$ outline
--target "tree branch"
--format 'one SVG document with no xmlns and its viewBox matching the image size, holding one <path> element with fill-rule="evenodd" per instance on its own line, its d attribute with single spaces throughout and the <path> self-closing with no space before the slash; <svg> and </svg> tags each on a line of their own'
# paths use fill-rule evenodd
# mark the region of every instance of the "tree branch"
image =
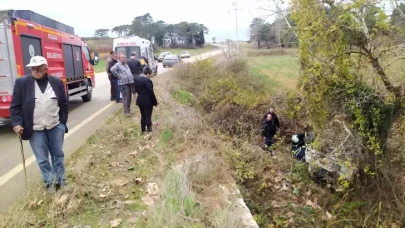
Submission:
<svg viewBox="0 0 405 228">
<path fill-rule="evenodd" d="M 373 67 L 377 72 L 383 82 L 385 87 L 389 92 L 393 92 L 397 97 L 402 97 L 402 93 L 400 87 L 395 87 L 388 78 L 385 72 L 383 67 L 381 65 L 378 58 L 374 57 L 370 50 L 366 49 L 367 48 L 362 47 L 362 49 L 365 53 Z"/>
</svg>

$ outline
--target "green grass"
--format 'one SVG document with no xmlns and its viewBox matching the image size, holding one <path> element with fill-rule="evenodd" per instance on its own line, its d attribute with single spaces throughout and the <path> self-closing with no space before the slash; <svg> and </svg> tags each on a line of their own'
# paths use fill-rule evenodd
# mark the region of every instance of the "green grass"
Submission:
<svg viewBox="0 0 405 228">
<path fill-rule="evenodd" d="M 187 105 L 192 105 L 194 101 L 194 98 L 192 94 L 185 90 L 179 89 L 177 89 L 173 91 L 173 96 L 175 100 L 182 104 Z"/>
<path fill-rule="evenodd" d="M 287 89 L 291 90 L 296 88 L 299 76 L 299 61 L 296 49 L 285 49 L 287 54 L 283 55 L 265 55 L 263 56 L 261 52 L 269 53 L 268 49 L 262 50 L 255 49 L 251 46 L 242 48 L 242 53 L 246 55 L 248 52 L 249 56 L 247 56 L 249 69 L 254 75 L 260 79 L 264 80 L 269 79 L 271 88 L 277 91 Z M 255 52 L 258 55 L 254 56 Z"/>
<path fill-rule="evenodd" d="M 165 130 L 161 133 L 161 137 L 160 138 L 162 143 L 166 143 L 171 139 L 173 138 L 173 133 L 174 135 L 173 131 L 169 130 L 171 129 L 167 129 Z"/>
<path fill-rule="evenodd" d="M 168 171 L 163 181 L 162 203 L 158 204 L 150 213 L 147 220 L 140 220 L 137 225 L 140 227 L 160 227 L 164 224 L 168 227 L 206 227 L 203 222 L 198 220 L 197 217 L 200 213 L 200 208 L 197 203 L 188 182 L 188 172 L 187 167 L 182 166 L 178 167 L 174 167 Z"/>
<path fill-rule="evenodd" d="M 161 48 L 159 53 L 155 53 L 156 55 L 160 55 L 161 52 L 170 52 L 173 54 L 175 54 L 180 55 L 182 51 L 188 51 L 191 57 L 194 56 L 219 49 L 217 46 L 207 45 L 206 45 L 202 48 L 189 49 L 177 48 Z"/>
<path fill-rule="evenodd" d="M 105 72 L 106 62 L 105 60 L 100 60 L 98 64 L 94 66 L 94 69 L 96 73 Z"/>
</svg>

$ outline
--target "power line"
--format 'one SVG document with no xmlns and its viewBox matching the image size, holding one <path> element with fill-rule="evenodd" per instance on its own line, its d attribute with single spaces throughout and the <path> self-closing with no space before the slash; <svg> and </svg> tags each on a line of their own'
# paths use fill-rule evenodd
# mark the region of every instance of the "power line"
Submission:
<svg viewBox="0 0 405 228">
<path fill-rule="evenodd" d="M 241 8 L 237 8 L 236 2 L 235 2 L 231 4 L 233 5 L 231 6 L 234 6 L 234 9 L 233 9 L 235 12 L 236 28 L 236 32 L 237 44 L 237 49 L 239 52 L 239 45 L 238 30 L 238 24 L 237 11 L 240 10 L 241 10 Z"/>
</svg>

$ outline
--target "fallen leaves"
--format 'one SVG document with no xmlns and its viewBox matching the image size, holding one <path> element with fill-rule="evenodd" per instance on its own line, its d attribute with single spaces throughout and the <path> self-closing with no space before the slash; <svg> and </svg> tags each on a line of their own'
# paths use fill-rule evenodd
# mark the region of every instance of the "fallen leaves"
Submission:
<svg viewBox="0 0 405 228">
<path fill-rule="evenodd" d="M 327 211 L 326 210 L 326 215 L 328 219 L 332 219 L 332 214 L 331 214 Z"/>
<path fill-rule="evenodd" d="M 157 184 L 155 183 L 148 183 L 146 187 L 146 194 L 142 199 L 143 202 L 148 205 L 153 205 L 159 198 L 159 189 Z"/>
<path fill-rule="evenodd" d="M 110 182 L 111 185 L 121 187 L 127 184 L 128 182 L 129 181 L 123 178 L 119 178 L 117 179 L 116 179 Z"/>
<path fill-rule="evenodd" d="M 289 217 L 292 217 L 296 214 L 292 212 L 288 212 L 286 215 Z"/>
<path fill-rule="evenodd" d="M 135 203 L 135 201 L 133 200 L 126 200 L 128 201 L 124 201 L 125 206 L 126 205 L 130 205 Z"/>
<path fill-rule="evenodd" d="M 139 185 L 140 184 L 143 182 L 142 178 L 136 178 L 135 181 L 135 183 Z"/>
<path fill-rule="evenodd" d="M 271 202 L 271 206 L 275 208 L 280 208 L 285 207 L 287 206 L 287 202 L 278 202 L 274 200 L 272 201 Z"/>
<path fill-rule="evenodd" d="M 121 224 L 122 220 L 121 218 L 117 218 L 110 221 L 110 226 L 113 228 L 117 227 Z"/>
<path fill-rule="evenodd" d="M 65 204 L 67 201 L 69 197 L 69 195 L 67 194 L 63 194 L 63 195 L 59 197 L 56 199 L 55 198 L 55 203 L 60 206 Z"/>
<path fill-rule="evenodd" d="M 29 208 L 31 209 L 35 209 L 41 206 L 43 202 L 43 200 L 34 199 L 34 200 L 29 202 Z"/>
<path fill-rule="evenodd" d="M 101 193 L 100 192 L 99 198 L 104 198 L 108 197 L 111 192 L 110 190 L 107 194 Z"/>
</svg>

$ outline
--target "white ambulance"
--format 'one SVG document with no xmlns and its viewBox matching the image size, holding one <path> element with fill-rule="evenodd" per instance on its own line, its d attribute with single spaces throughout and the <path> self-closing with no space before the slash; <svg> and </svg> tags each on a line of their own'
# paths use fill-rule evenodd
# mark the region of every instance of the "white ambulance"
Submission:
<svg viewBox="0 0 405 228">
<path fill-rule="evenodd" d="M 158 70 L 158 66 L 157 57 L 154 55 L 152 43 L 148 40 L 137 36 L 133 36 L 129 37 L 115 38 L 113 41 L 113 50 L 117 53 L 122 53 L 126 54 L 127 58 L 130 58 L 131 53 L 135 52 L 142 65 L 147 65 L 151 68 L 153 72 L 153 74 L 157 74 Z M 147 64 L 145 62 L 141 57 L 141 53 L 145 53 L 145 57 L 147 58 L 149 63 Z"/>
</svg>

